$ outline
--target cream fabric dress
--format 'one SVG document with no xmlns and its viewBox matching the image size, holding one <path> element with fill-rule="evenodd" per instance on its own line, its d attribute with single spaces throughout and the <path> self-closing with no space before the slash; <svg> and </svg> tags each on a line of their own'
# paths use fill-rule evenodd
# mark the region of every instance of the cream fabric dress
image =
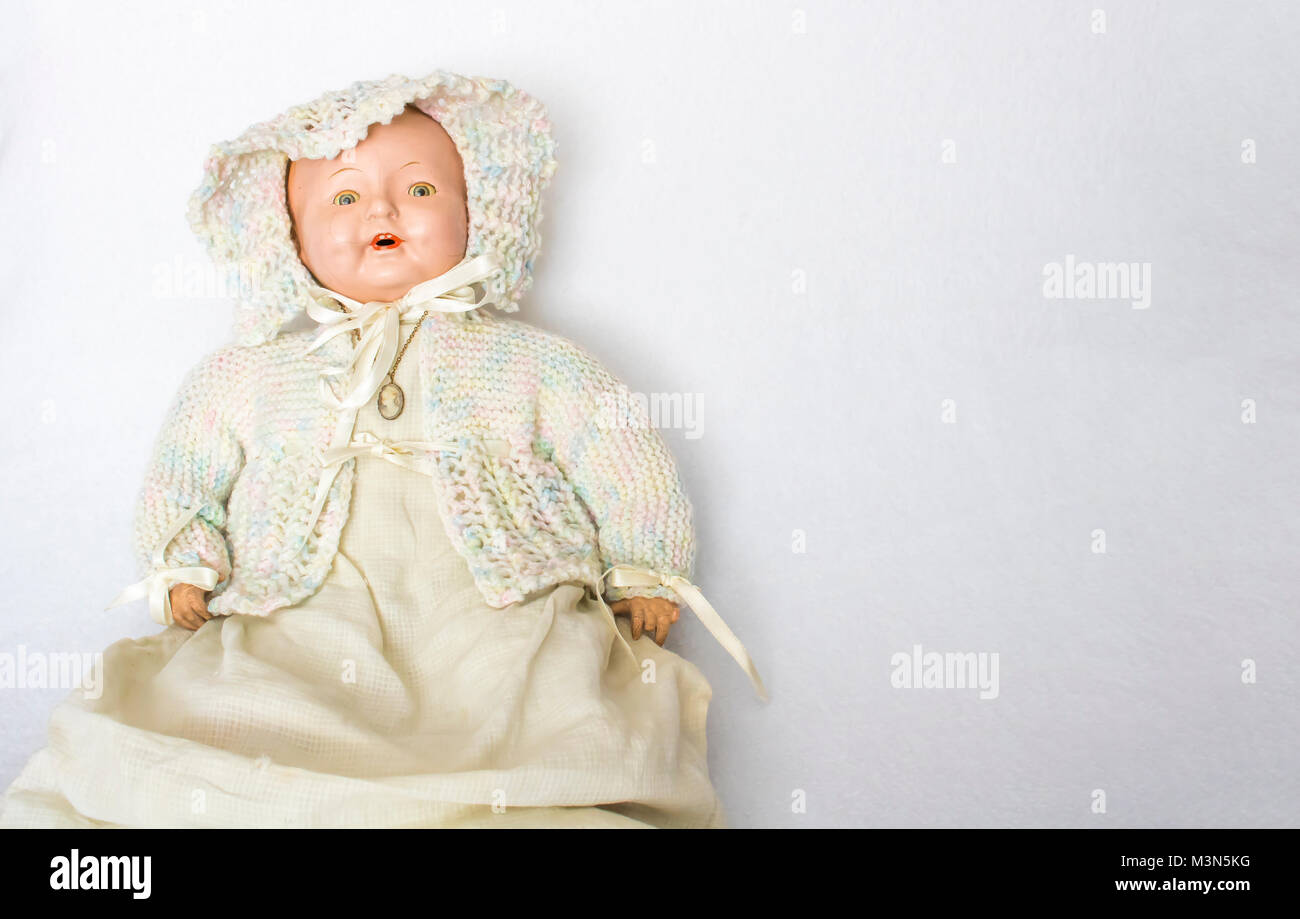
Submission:
<svg viewBox="0 0 1300 919">
<path fill-rule="evenodd" d="M 705 724 L 712 689 L 696 666 L 645 637 L 633 642 L 640 667 L 618 643 L 606 607 L 579 581 L 560 584 L 501 610 L 487 605 L 443 528 L 426 474 L 373 455 L 361 455 L 340 548 L 328 578 L 313 597 L 265 617 L 216 616 L 194 633 L 175 625 L 144 639 L 123 639 L 104 651 L 104 692 L 97 700 L 73 691 L 52 714 L 48 746 L 36 752 L 4 795 L 0 826 L 486 827 L 721 827 L 724 815 L 708 775 Z M 419 399 L 412 399 L 397 420 L 384 420 L 371 402 L 358 413 L 356 428 L 390 441 L 423 439 Z M 401 361 L 396 380 L 406 393 L 419 393 L 417 361 Z M 627 618 L 619 616 L 616 627 L 631 641 Z M 402 340 L 416 326 L 402 322 Z"/>
</svg>

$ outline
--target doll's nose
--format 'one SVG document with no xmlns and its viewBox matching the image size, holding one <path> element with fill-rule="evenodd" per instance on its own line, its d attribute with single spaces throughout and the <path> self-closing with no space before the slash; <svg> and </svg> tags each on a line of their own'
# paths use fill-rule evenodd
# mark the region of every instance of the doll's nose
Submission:
<svg viewBox="0 0 1300 919">
<path fill-rule="evenodd" d="M 397 210 L 393 202 L 385 195 L 381 193 L 371 196 L 367 216 L 371 218 L 390 218 L 397 216 Z"/>
</svg>

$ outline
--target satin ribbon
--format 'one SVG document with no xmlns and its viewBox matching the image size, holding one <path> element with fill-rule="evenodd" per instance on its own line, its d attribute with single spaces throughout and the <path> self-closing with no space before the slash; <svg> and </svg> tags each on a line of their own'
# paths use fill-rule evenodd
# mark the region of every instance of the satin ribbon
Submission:
<svg viewBox="0 0 1300 919">
<path fill-rule="evenodd" d="M 361 336 L 347 365 L 323 372 L 319 387 L 326 404 L 337 410 L 356 409 L 371 399 L 391 369 L 398 350 L 401 319 L 418 319 L 425 311 L 466 312 L 494 302 L 486 291 L 479 297 L 471 285 L 490 277 L 502 268 L 493 253 L 484 253 L 461 263 L 443 274 L 416 285 L 398 300 L 360 302 L 318 285 L 311 285 L 312 301 L 307 304 L 307 313 L 323 327 L 303 355 L 309 354 L 336 336 L 358 330 Z M 343 397 L 336 396 L 325 377 L 346 376 Z M 347 306 L 351 312 L 333 309 L 320 302 L 331 298 Z"/>
<path fill-rule="evenodd" d="M 455 441 L 432 442 L 428 441 L 396 441 L 380 438 L 369 432 L 361 432 L 352 437 L 349 443 L 341 442 L 351 434 L 356 412 L 352 412 L 345 434 L 342 425 L 336 432 L 336 443 L 324 452 L 325 467 L 319 482 L 307 530 L 309 538 L 314 528 L 326 497 L 346 460 L 362 455 L 372 455 L 432 477 L 433 473 L 428 464 L 429 455 L 434 452 L 458 452 L 461 446 Z M 488 438 L 483 443 L 490 454 L 504 457 L 509 454 L 509 441 Z"/>
<path fill-rule="evenodd" d="M 208 591 L 212 590 L 219 581 L 218 571 L 205 566 L 193 566 L 160 570 L 123 590 L 105 609 L 107 610 L 145 596 L 149 597 L 150 616 L 161 625 L 173 625 L 173 618 L 169 595 L 171 587 L 180 583 L 192 584 Z M 152 554 L 152 563 L 155 568 L 161 568 L 165 563 L 165 549 L 171 542 L 190 522 L 202 507 L 197 505 L 183 514 Z"/>
<path fill-rule="evenodd" d="M 684 577 L 623 564 L 617 564 L 608 569 L 602 577 L 602 581 L 608 580 L 608 587 L 647 587 L 664 586 L 673 590 L 691 609 L 716 639 L 749 676 L 761 701 L 768 701 L 768 696 L 757 670 L 745 648 L 696 586 Z"/>
</svg>

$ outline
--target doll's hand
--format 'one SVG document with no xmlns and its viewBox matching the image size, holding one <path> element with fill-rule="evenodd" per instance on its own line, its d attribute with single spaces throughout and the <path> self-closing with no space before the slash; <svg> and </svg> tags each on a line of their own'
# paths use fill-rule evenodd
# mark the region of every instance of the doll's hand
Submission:
<svg viewBox="0 0 1300 919">
<path fill-rule="evenodd" d="M 187 584 L 177 584 L 170 589 L 169 595 L 174 623 L 190 630 L 196 630 L 212 617 L 207 610 L 205 597 L 206 591 L 199 586 Z"/>
<path fill-rule="evenodd" d="M 618 615 L 630 615 L 632 635 L 634 640 L 641 636 L 643 628 L 647 634 L 654 631 L 654 639 L 659 646 L 663 646 L 672 623 L 677 621 L 679 617 L 678 605 L 665 598 L 655 597 L 629 597 L 610 604 L 611 611 Z"/>
</svg>

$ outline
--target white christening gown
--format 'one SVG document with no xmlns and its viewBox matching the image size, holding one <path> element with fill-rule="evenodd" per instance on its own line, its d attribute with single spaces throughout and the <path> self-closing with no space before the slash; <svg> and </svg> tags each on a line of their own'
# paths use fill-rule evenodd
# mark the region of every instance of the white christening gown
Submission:
<svg viewBox="0 0 1300 919">
<path fill-rule="evenodd" d="M 316 595 L 266 616 L 215 616 L 194 633 L 176 625 L 143 639 L 122 639 L 104 650 L 103 694 L 94 700 L 75 690 L 52 712 L 48 745 L 34 754 L 4 795 L 0 826 L 390 827 L 720 827 L 726 823 L 707 771 L 705 725 L 712 690 L 699 668 L 645 636 L 632 643 L 637 655 L 655 666 L 638 665 L 614 637 L 615 626 L 631 641 L 626 616 L 613 621 L 588 585 L 565 582 L 501 610 L 487 606 L 438 516 L 429 475 L 376 453 L 359 455 L 350 512 L 330 574 Z M 422 439 L 421 399 L 410 398 L 398 419 L 384 420 L 371 401 L 358 415 L 353 441 Z M 406 393 L 419 393 L 417 361 L 401 361 L 395 378 Z M 415 324 L 402 322 L 403 341 Z"/>
</svg>

